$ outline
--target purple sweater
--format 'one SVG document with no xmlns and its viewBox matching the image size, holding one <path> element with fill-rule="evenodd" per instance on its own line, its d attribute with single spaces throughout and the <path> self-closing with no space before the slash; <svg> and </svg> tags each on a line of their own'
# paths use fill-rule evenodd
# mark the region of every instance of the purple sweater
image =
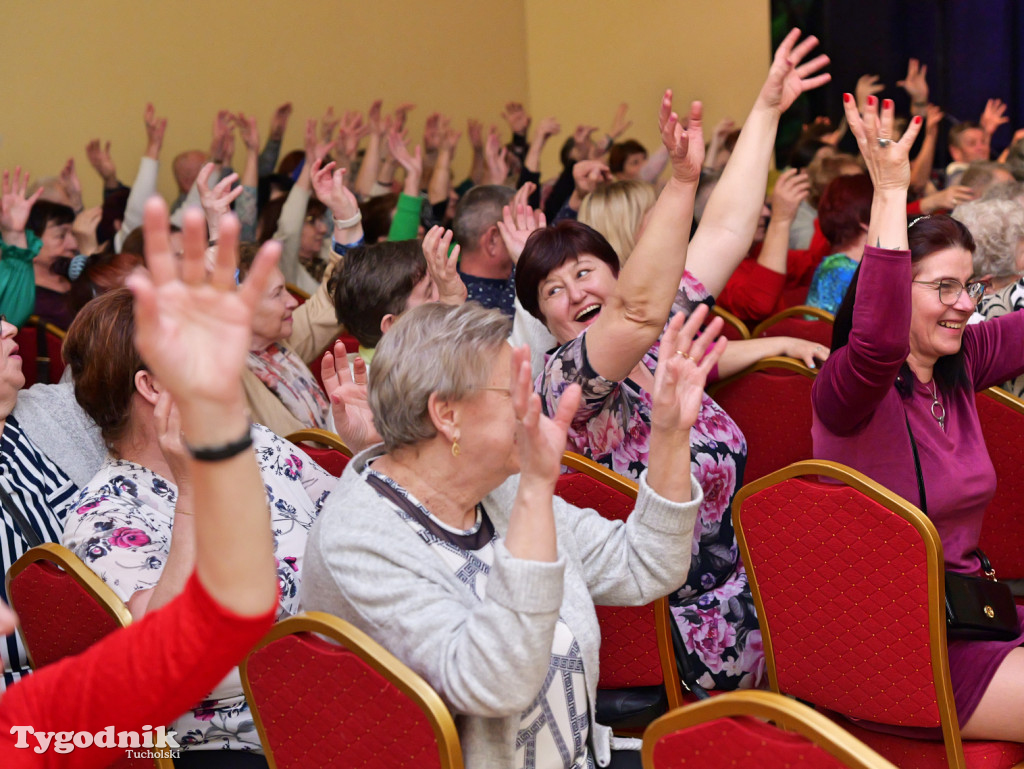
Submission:
<svg viewBox="0 0 1024 769">
<path fill-rule="evenodd" d="M 966 555 L 977 546 L 984 513 L 995 491 L 996 479 L 980 427 L 974 393 L 1024 373 L 1024 313 L 1017 312 L 965 328 L 963 336 L 964 363 L 972 390 L 960 388 L 951 394 L 938 392 L 946 413 L 945 432 L 931 414 L 932 389 L 912 376 L 912 394 L 904 399 L 894 385 L 908 354 L 911 313 L 911 264 L 909 252 L 866 247 L 864 252 L 849 344 L 833 353 L 824 365 L 812 388 L 814 457 L 844 463 L 865 474 L 917 506 L 920 502 L 912 449 L 904 418 L 904 408 L 916 439 L 926 491 L 927 512 L 942 539 L 947 569 L 972 573 L 981 568 L 975 557 Z"/>
</svg>

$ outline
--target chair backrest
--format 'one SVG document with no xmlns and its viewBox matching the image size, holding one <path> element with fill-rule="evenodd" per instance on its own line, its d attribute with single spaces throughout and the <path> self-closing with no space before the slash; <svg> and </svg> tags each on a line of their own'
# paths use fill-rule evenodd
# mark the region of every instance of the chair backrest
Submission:
<svg viewBox="0 0 1024 769">
<path fill-rule="evenodd" d="M 977 409 L 987 447 L 996 472 L 997 480 L 996 492 L 985 514 L 979 544 L 994 565 L 999 579 L 1024 579 L 1024 520 L 1019 512 L 1024 493 L 1024 402 L 999 388 L 991 388 L 976 395 Z"/>
<path fill-rule="evenodd" d="M 131 616 L 124 604 L 111 589 L 74 554 L 62 546 L 54 543 L 45 543 L 28 551 L 11 566 L 6 577 L 7 592 L 12 606 L 18 615 L 21 633 L 33 668 L 39 668 L 82 651 L 115 630 L 131 623 Z"/>
<path fill-rule="evenodd" d="M 672 639 L 672 619 L 666 596 L 647 605 L 638 607 L 596 606 L 601 633 L 599 689 L 618 689 L 645 686 L 665 686 L 669 708 L 675 708 L 684 703 Z M 592 508 L 606 518 L 625 521 L 634 509 L 638 487 L 636 483 L 578 454 L 566 452 L 561 463 L 576 472 L 561 475 L 554 493 L 577 507 Z"/>
<path fill-rule="evenodd" d="M 756 326 L 752 333 L 753 338 L 772 336 L 790 336 L 809 340 L 830 348 L 831 344 L 834 316 L 825 310 L 805 305 L 789 307 L 765 320 Z M 808 316 L 816 320 L 807 320 Z"/>
<path fill-rule="evenodd" d="M 726 693 L 668 713 L 652 723 L 644 733 L 642 758 L 645 769 L 688 769 L 695 766 L 755 766 L 761 769 L 840 769 L 845 766 L 860 769 L 897 769 L 894 765 L 827 718 L 795 700 L 772 692 L 748 690 Z"/>
<path fill-rule="evenodd" d="M 832 461 L 799 462 L 741 488 L 734 501 L 734 526 L 758 611 L 771 689 L 850 716 L 898 726 L 942 727 L 948 757 L 963 759 L 949 675 L 945 632 L 942 546 L 934 526 L 920 510 L 862 474 Z"/>
<path fill-rule="evenodd" d="M 729 340 L 742 340 L 751 338 L 750 330 L 742 320 L 732 313 L 716 304 L 712 309 L 712 313 L 717 316 L 722 318 L 725 322 L 722 334 Z"/>
<path fill-rule="evenodd" d="M 812 455 L 811 427 L 812 423 L 811 388 L 817 371 L 809 368 L 800 361 L 782 357 L 770 357 L 757 362 L 743 371 L 708 387 L 710 394 L 738 425 L 746 438 L 748 448 L 744 479 L 754 480 L 795 462 L 810 459 Z"/>
<path fill-rule="evenodd" d="M 299 305 L 300 306 L 306 302 L 310 297 L 310 293 L 291 283 L 286 283 L 285 287 L 287 292 L 298 301 Z"/>
<path fill-rule="evenodd" d="M 293 443 L 330 474 L 336 477 L 340 477 L 353 454 L 344 442 L 336 435 L 328 431 L 315 428 L 297 431 L 286 436 L 286 440 Z"/>
<path fill-rule="evenodd" d="M 33 314 L 19 330 L 15 340 L 19 347 L 19 354 L 22 359 L 22 369 L 26 381 L 25 388 L 37 383 L 51 384 L 59 381 L 65 367 L 61 353 L 65 332 L 52 324 L 42 322 L 38 317 Z"/>
<path fill-rule="evenodd" d="M 241 664 L 243 684 L 271 769 L 323 766 L 462 769 L 462 753 L 454 721 L 441 699 L 427 683 L 359 629 L 335 616 L 313 611 L 280 621 Z"/>
<path fill-rule="evenodd" d="M 66 657 L 81 653 L 110 633 L 131 623 L 131 613 L 115 593 L 71 551 L 56 543 L 45 543 L 29 550 L 11 566 L 6 577 L 7 594 L 19 620 L 19 629 L 33 668 L 37 669 Z M 125 755 L 109 765 L 117 769 L 173 769 L 173 761 L 169 758 L 148 759 Z"/>
</svg>

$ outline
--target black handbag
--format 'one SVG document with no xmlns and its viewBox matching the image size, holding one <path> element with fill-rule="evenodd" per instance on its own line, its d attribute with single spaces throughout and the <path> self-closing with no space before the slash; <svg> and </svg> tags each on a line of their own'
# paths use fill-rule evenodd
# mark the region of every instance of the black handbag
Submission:
<svg viewBox="0 0 1024 769">
<path fill-rule="evenodd" d="M 996 580 L 995 572 L 988 558 L 978 547 L 972 552 L 979 558 L 986 577 L 974 577 L 947 570 L 945 574 L 945 608 L 948 640 L 1010 641 L 1018 637 L 1020 633 L 1015 602 L 1008 586 Z M 906 424 L 912 447 L 922 512 L 927 516 L 927 505 L 923 476 L 915 439 L 905 412 Z"/>
</svg>

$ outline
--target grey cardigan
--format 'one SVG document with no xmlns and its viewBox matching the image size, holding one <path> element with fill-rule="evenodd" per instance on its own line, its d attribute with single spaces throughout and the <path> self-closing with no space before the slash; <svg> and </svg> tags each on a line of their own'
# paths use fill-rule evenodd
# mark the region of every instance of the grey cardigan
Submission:
<svg viewBox="0 0 1024 769">
<path fill-rule="evenodd" d="M 600 635 L 594 605 L 643 605 L 683 585 L 688 572 L 695 521 L 703 494 L 691 474 L 692 501 L 681 505 L 664 499 L 650 489 L 643 474 L 636 508 L 627 523 L 607 521 L 594 511 L 577 509 L 556 497 L 554 502 L 559 558 L 555 563 L 515 559 L 499 539 L 483 602 L 464 585 L 358 473 L 384 450 L 378 445 L 355 456 L 328 499 L 308 539 L 304 559 L 300 600 L 303 609 L 330 612 L 358 626 L 419 674 L 440 694 L 455 716 L 467 768 L 512 768 L 521 712 L 535 699 L 548 671 L 555 624 L 560 615 L 572 631 L 581 647 L 590 706 L 592 744 L 597 765 L 606 766 L 610 759 L 610 730 L 594 721 Z M 512 476 L 482 501 L 499 535 L 504 537 L 520 477 Z"/>
</svg>

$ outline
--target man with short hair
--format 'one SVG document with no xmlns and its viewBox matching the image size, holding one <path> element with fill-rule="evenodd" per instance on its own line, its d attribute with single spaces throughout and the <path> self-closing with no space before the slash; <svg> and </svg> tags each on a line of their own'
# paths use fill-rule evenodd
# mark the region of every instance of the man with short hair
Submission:
<svg viewBox="0 0 1024 769">
<path fill-rule="evenodd" d="M 497 226 L 502 217 L 503 206 L 511 204 L 514 192 L 511 188 L 499 185 L 479 185 L 470 189 L 460 200 L 456 209 L 453 226 L 455 241 L 461 246 L 459 272 L 468 292 L 467 299 L 476 301 L 485 307 L 498 309 L 511 318 L 514 314 L 515 285 L 514 280 L 514 263 L 505 245 Z"/>
</svg>

